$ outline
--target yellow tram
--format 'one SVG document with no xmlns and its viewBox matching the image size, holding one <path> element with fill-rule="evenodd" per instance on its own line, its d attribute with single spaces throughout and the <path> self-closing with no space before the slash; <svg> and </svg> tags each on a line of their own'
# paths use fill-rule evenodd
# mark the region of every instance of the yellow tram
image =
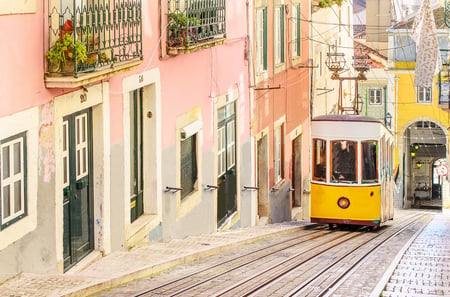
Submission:
<svg viewBox="0 0 450 297">
<path fill-rule="evenodd" d="M 379 120 L 359 115 L 327 115 L 314 118 L 311 124 L 312 149 L 311 154 L 312 176 L 311 180 L 310 211 L 311 222 L 327 224 L 332 228 L 334 224 L 339 225 L 357 225 L 379 227 L 381 223 L 393 218 L 393 135 Z"/>
</svg>

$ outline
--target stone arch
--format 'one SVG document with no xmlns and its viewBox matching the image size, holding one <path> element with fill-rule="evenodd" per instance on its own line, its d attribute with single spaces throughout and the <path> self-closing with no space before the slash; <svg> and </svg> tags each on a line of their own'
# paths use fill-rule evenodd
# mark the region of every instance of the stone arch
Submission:
<svg viewBox="0 0 450 297">
<path fill-rule="evenodd" d="M 399 164 L 402 171 L 402 207 L 427 208 L 435 208 L 442 209 L 443 205 L 443 199 L 447 191 L 440 190 L 448 188 L 448 183 L 447 178 L 434 179 L 436 173 L 434 164 L 436 160 L 445 160 L 447 163 L 448 149 L 448 131 L 446 127 L 432 119 L 425 117 L 421 117 L 409 121 L 403 127 L 398 140 Z M 439 184 L 435 181 L 438 180 Z"/>
</svg>

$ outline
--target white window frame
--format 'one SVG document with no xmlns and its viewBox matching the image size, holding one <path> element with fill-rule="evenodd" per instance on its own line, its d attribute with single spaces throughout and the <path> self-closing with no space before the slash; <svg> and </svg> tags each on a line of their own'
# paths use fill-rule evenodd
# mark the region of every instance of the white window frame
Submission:
<svg viewBox="0 0 450 297">
<path fill-rule="evenodd" d="M 0 230 L 6 227 L 14 221 L 26 215 L 27 204 L 26 187 L 26 157 L 25 153 L 26 145 L 26 133 L 21 133 L 4 140 L 0 141 L 0 161 L 2 166 L 0 166 L 0 203 L 2 211 L 0 215 Z M 4 199 L 4 192 L 5 188 L 9 188 L 9 205 L 8 216 L 5 218 Z M 19 203 L 20 205 L 18 210 L 16 210 L 17 207 L 15 199 L 16 190 L 20 191 Z M 19 156 L 15 156 L 14 147 L 18 144 L 20 149 Z M 9 169 L 5 171 L 4 165 L 6 158 L 8 158 Z M 20 188 L 16 189 L 15 184 L 20 181 Z M 16 171 L 15 165 L 18 165 L 20 170 Z M 7 152 L 9 157 L 8 157 L 3 154 Z"/>
<path fill-rule="evenodd" d="M 418 87 L 416 88 L 417 94 L 417 102 L 420 103 L 432 103 L 432 96 L 431 87 L 427 88 L 423 87 Z"/>
<path fill-rule="evenodd" d="M 75 143 L 76 147 L 76 180 L 81 179 L 89 174 L 88 169 L 89 151 L 87 145 L 88 145 L 87 132 L 88 127 L 87 118 L 87 113 L 83 113 L 83 114 L 75 117 L 76 129 L 77 133 L 76 134 L 76 139 Z"/>
<path fill-rule="evenodd" d="M 274 178 L 275 184 L 277 184 L 282 181 L 284 177 L 283 166 L 282 161 L 283 163 L 284 146 L 283 139 L 284 141 L 283 133 L 284 123 L 281 124 L 274 127 L 274 174 L 275 174 Z"/>
<path fill-rule="evenodd" d="M 372 105 L 381 105 L 382 103 L 382 89 L 380 88 L 369 88 L 369 104 Z M 379 102 L 376 101 L 376 99 L 379 99 Z"/>
<path fill-rule="evenodd" d="M 226 171 L 226 151 L 225 142 L 226 144 L 225 137 L 225 127 L 222 127 L 217 131 L 218 135 L 217 155 L 218 159 L 218 170 L 217 174 L 218 176 L 222 176 Z"/>
<path fill-rule="evenodd" d="M 51 107 L 46 106 L 35 107 L 7 116 L 0 117 L 0 139 L 9 139 L 11 136 L 26 132 L 26 200 L 26 215 L 16 221 L 0 231 L 0 250 L 5 248 L 18 241 L 37 228 L 37 207 L 38 193 L 37 189 L 38 185 L 38 170 L 39 159 L 38 155 L 39 139 L 39 135 L 45 138 L 54 130 L 50 128 L 45 129 L 41 118 L 42 114 L 50 114 Z M 51 167 L 42 169 L 42 177 L 45 183 L 51 171 Z M 45 151 L 40 153 L 45 155 Z"/>
<path fill-rule="evenodd" d="M 261 73 L 265 71 L 264 66 L 264 30 L 265 32 L 264 23 L 264 9 L 266 8 L 258 8 L 256 12 L 256 71 L 257 73 Z"/>
<path fill-rule="evenodd" d="M 301 27 L 301 21 L 298 17 L 298 12 L 301 8 L 300 3 L 293 3 L 291 6 L 292 13 L 291 15 L 292 23 L 291 21 L 292 27 L 292 58 L 297 58 L 301 56 L 301 38 L 301 30 L 300 33 Z M 300 51 L 297 50 L 300 45 Z"/>
<path fill-rule="evenodd" d="M 279 65 L 283 62 L 281 58 L 282 56 L 282 52 L 281 54 L 282 48 L 281 40 L 282 35 L 281 28 L 282 28 L 281 23 L 281 10 L 282 6 L 276 6 L 274 10 L 274 61 L 275 65 Z"/>
<path fill-rule="evenodd" d="M 228 130 L 227 137 L 227 155 L 228 165 L 229 165 L 227 169 L 229 169 L 235 166 L 236 162 L 235 150 L 236 140 L 235 130 L 236 128 L 235 124 L 235 120 L 234 120 L 227 123 L 227 132 Z"/>
</svg>

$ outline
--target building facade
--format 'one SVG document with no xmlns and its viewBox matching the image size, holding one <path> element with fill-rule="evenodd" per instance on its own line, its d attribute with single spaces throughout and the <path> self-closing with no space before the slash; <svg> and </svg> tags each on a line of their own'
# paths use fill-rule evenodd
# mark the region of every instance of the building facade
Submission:
<svg viewBox="0 0 450 297">
<path fill-rule="evenodd" d="M 428 201 L 434 201 L 436 206 L 440 209 L 447 210 L 450 206 L 448 190 L 447 166 L 448 160 L 448 129 L 450 125 L 448 109 L 448 74 L 446 70 L 448 58 L 448 29 L 443 22 L 443 7 L 438 8 L 433 11 L 437 29 L 436 34 L 444 67 L 440 73 L 434 77 L 432 88 L 414 87 L 414 80 L 416 56 L 416 45 L 411 36 L 411 24 L 413 19 L 405 19 L 388 30 L 389 42 L 388 48 L 394 49 L 388 55 L 388 98 L 393 98 L 394 108 L 391 112 L 394 116 L 394 131 L 396 131 L 396 142 L 398 146 L 399 176 L 398 186 L 399 198 L 395 202 L 396 207 L 420 207 Z"/>
<path fill-rule="evenodd" d="M 103 1 L 101 5 L 94 1 L 50 0 L 40 4 L 36 1 L 21 1 L 0 5 L 0 27 L 10 41 L 10 47 L 0 46 L 4 66 L 1 74 L 2 100 L 5 107 L 0 113 L 1 172 L 0 243 L 1 279 L 20 272 L 48 273 L 57 272 L 62 273 L 116 250 L 128 249 L 144 242 L 176 238 L 255 224 L 255 205 L 241 186 L 253 184 L 253 169 L 246 161 L 252 159 L 253 150 L 250 129 L 249 60 L 247 7 L 245 1 Z M 33 28 L 37 33 L 30 34 L 23 28 Z"/>
<path fill-rule="evenodd" d="M 252 122 L 251 129 L 254 140 L 255 170 L 254 191 L 257 195 L 257 224 L 287 221 L 293 218 L 305 218 L 309 216 L 308 200 L 309 146 L 310 80 L 311 66 L 309 54 L 309 27 L 306 21 L 310 19 L 310 1 L 264 1 L 253 1 L 252 49 L 253 53 L 252 68 L 250 83 L 252 94 Z"/>
<path fill-rule="evenodd" d="M 348 1 L 342 1 L 341 5 L 335 4 L 328 7 L 321 7 L 318 1 L 313 1 L 310 28 L 311 36 L 310 41 L 313 65 L 312 69 L 313 73 L 311 88 L 312 95 L 311 112 L 312 117 L 329 114 L 336 114 L 340 113 L 338 106 L 339 93 L 341 92 L 342 98 L 342 106 L 351 109 L 355 104 L 355 97 L 356 85 L 354 80 L 347 79 L 343 79 L 340 87 L 340 79 L 331 79 L 333 72 L 328 68 L 335 62 L 339 63 L 342 68 L 340 75 L 342 78 L 349 78 L 357 76 L 352 66 L 354 54 L 353 45 L 353 8 Z"/>
</svg>

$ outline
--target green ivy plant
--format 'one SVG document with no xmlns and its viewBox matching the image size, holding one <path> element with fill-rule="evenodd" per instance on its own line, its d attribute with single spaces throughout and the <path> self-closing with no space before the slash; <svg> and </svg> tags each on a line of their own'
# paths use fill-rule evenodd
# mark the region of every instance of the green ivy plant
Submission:
<svg viewBox="0 0 450 297">
<path fill-rule="evenodd" d="M 54 69 L 60 69 L 67 64 L 68 61 L 72 61 L 76 58 L 77 64 L 81 65 L 82 64 L 87 62 L 87 51 L 86 47 L 80 40 L 74 41 L 70 33 L 65 33 L 63 37 L 55 41 L 52 47 L 46 52 L 46 56 L 48 60 L 49 64 L 51 64 Z"/>
<path fill-rule="evenodd" d="M 332 5 L 337 4 L 339 6 L 341 6 L 344 0 L 320 0 L 318 5 L 323 8 L 327 7 L 331 7 Z"/>
</svg>

